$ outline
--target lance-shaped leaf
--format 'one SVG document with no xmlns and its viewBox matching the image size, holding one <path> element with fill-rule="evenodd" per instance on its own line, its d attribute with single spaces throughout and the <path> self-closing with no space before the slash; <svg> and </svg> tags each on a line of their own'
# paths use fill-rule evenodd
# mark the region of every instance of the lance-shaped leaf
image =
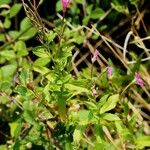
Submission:
<svg viewBox="0 0 150 150">
<path fill-rule="evenodd" d="M 119 94 L 115 94 L 115 95 L 110 96 L 106 102 L 107 103 L 103 103 L 105 104 L 101 107 L 100 111 L 100 114 L 102 114 L 111 110 L 115 108 L 117 103 L 119 100 Z"/>
</svg>

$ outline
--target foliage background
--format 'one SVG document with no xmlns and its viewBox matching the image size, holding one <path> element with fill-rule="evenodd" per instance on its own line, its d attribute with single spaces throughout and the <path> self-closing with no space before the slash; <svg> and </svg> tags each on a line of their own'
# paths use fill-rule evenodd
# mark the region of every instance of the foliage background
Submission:
<svg viewBox="0 0 150 150">
<path fill-rule="evenodd" d="M 147 149 L 150 145 L 150 129 L 149 124 L 150 119 L 149 115 L 150 107 L 150 80 L 149 67 L 150 69 L 149 38 L 150 29 L 149 14 L 150 2 L 146 0 L 129 0 L 125 1 L 121 0 L 72 0 L 66 12 L 62 11 L 61 1 L 48 0 L 38 1 L 21 1 L 1 0 L 0 3 L 0 149 L 12 149 L 16 150 L 35 149 L 65 149 L 69 150 L 76 149 L 143 149 Z M 144 86 L 136 85 L 135 72 L 139 73 L 141 78 L 144 82 Z M 97 48 L 100 54 L 94 63 L 90 61 Z M 113 75 L 109 78 L 107 72 L 108 67 L 113 68 Z"/>
</svg>

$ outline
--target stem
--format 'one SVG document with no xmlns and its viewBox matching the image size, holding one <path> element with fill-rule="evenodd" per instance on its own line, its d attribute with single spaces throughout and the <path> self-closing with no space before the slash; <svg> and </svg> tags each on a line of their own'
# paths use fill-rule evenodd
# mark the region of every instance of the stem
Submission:
<svg viewBox="0 0 150 150">
<path fill-rule="evenodd" d="M 91 65 L 91 80 L 92 82 L 93 74 L 93 62 Z"/>
<path fill-rule="evenodd" d="M 59 37 L 59 47 L 60 49 L 61 40 L 64 32 L 65 26 L 65 19 L 64 21 L 65 17 L 65 11 L 63 11 L 63 15 L 62 22 L 61 31 Z"/>
<path fill-rule="evenodd" d="M 133 81 L 128 84 L 124 89 L 120 95 L 122 96 L 125 92 L 135 81 L 134 79 Z"/>
<path fill-rule="evenodd" d="M 33 5 L 35 9 L 36 7 L 36 2 L 37 1 L 33 0 Z"/>
<path fill-rule="evenodd" d="M 93 147 L 94 147 L 94 145 L 90 140 L 84 132 L 83 134 L 84 138 L 81 139 L 83 140 Z"/>
</svg>

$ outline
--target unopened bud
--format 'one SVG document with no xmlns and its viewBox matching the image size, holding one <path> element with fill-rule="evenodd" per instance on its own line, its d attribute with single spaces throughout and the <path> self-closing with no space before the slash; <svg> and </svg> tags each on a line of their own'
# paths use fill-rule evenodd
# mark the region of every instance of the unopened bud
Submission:
<svg viewBox="0 0 150 150">
<path fill-rule="evenodd" d="M 64 10 L 66 11 L 66 9 L 67 9 L 69 4 L 69 0 L 61 0 L 62 4 Z"/>
</svg>

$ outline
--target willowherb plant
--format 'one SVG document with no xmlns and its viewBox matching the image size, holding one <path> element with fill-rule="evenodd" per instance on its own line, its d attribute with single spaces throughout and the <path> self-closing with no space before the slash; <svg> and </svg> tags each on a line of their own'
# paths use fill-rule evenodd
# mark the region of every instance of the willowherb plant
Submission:
<svg viewBox="0 0 150 150">
<path fill-rule="evenodd" d="M 101 52 L 94 48 L 104 44 L 108 45 L 107 51 L 113 50 L 116 58 L 122 58 L 122 53 L 117 51 L 123 47 L 114 44 L 114 48 L 110 46 L 110 40 L 99 33 L 102 30 L 99 22 L 104 23 L 103 20 L 111 12 L 118 11 L 118 13 L 127 12 L 127 8 L 118 0 L 112 2 L 111 9 L 107 12 L 99 7 L 100 1 L 91 2 L 89 1 L 71 1 L 74 4 L 67 14 L 66 12 L 69 7 L 70 0 L 59 0 L 56 6 L 59 11 L 63 11 L 46 20 L 40 17 L 35 2 L 22 0 L 23 5 L 28 19 L 26 18 L 21 22 L 20 31 L 6 33 L 2 36 L 0 32 L 0 40 L 11 35 L 12 40 L 0 48 L 0 85 L 0 120 L 2 123 L 0 131 L 0 144 L 1 138 L 6 139 L 0 147 L 0 149 L 13 149 L 17 150 L 26 149 L 64 149 L 68 150 L 77 149 L 111 149 L 115 150 L 124 149 L 142 149 L 149 145 L 149 131 L 148 124 L 143 118 L 145 117 L 150 118 L 144 113 L 140 113 L 142 107 L 149 111 L 148 98 L 144 100 L 141 95 L 147 93 L 145 79 L 142 74 L 139 66 L 126 66 L 123 58 L 125 70 L 120 69 L 121 64 L 115 65 L 109 58 L 105 58 Z M 14 14 L 16 8 L 20 9 L 22 5 L 15 5 L 8 15 L 4 26 L 8 27 L 10 17 Z M 80 58 L 75 59 L 82 49 L 87 50 Z M 33 35 L 38 37 L 38 42 L 34 43 Z M 10 130 L 5 133 L 5 124 Z M 88 66 L 82 68 L 82 61 Z M 9 11 L 7 6 L 8 11 L 4 13 L 0 13 L 0 15 L 6 15 Z M 91 30 L 91 22 L 96 22 Z M 27 40 L 32 40 L 28 43 L 34 44 L 29 47 Z M 19 36 L 14 38 L 13 36 L 19 34 Z M 84 19 L 79 21 L 78 17 Z M 93 52 L 92 57 L 89 51 Z M 5 32 L 10 29 L 4 29 Z M 6 7 L 4 4 L 1 8 Z M 104 40 L 101 43 L 100 39 Z"/>
</svg>

